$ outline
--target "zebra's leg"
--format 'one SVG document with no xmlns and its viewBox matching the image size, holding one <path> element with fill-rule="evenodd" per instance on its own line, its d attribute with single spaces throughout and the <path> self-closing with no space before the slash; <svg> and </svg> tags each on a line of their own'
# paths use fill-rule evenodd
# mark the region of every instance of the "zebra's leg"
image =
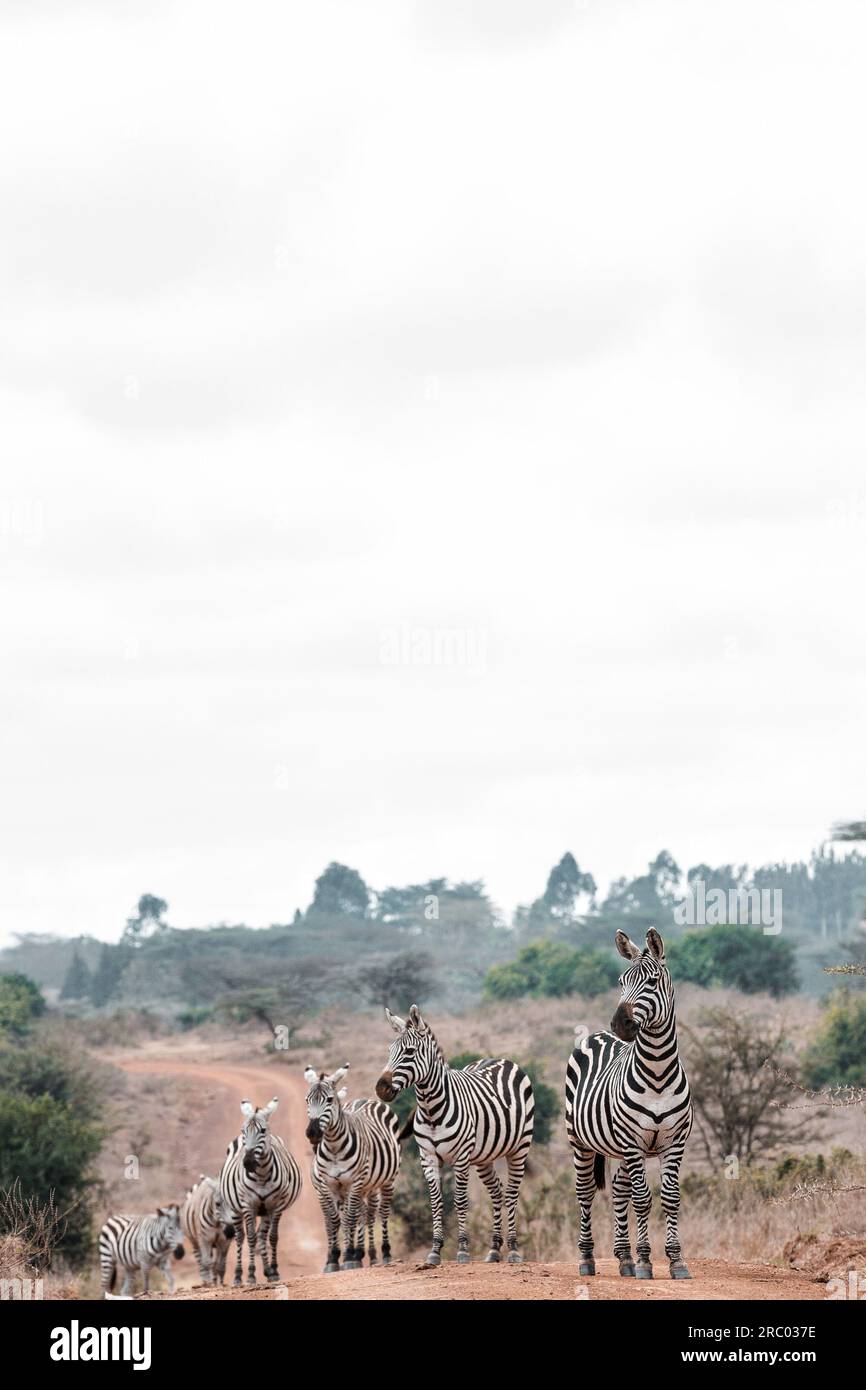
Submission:
<svg viewBox="0 0 866 1390">
<path fill-rule="evenodd" d="M 356 1242 L 353 1249 L 353 1258 L 355 1262 L 355 1267 L 362 1268 L 365 1254 L 365 1230 L 367 1221 L 368 1205 L 367 1200 L 361 1200 L 358 1212 L 358 1219 L 356 1229 Z"/>
<path fill-rule="evenodd" d="M 458 1245 L 456 1259 L 459 1263 L 472 1262 L 468 1247 L 469 1241 L 467 1228 L 468 1212 L 468 1184 L 470 1167 L 468 1154 L 462 1156 L 454 1162 L 454 1196 L 458 1219 Z"/>
<path fill-rule="evenodd" d="M 236 1245 L 236 1264 L 233 1283 L 236 1287 L 242 1284 L 243 1251 L 244 1235 L 244 1215 L 241 1211 L 237 1216 L 234 1222 Z"/>
<path fill-rule="evenodd" d="M 477 1166 L 477 1170 L 479 1177 L 490 1194 L 493 1208 L 493 1231 L 490 1250 L 485 1258 L 485 1262 L 499 1262 L 502 1243 L 502 1213 L 503 1191 L 502 1184 L 491 1162 Z"/>
<path fill-rule="evenodd" d="M 519 1193 L 526 1167 L 526 1150 L 506 1156 L 507 1180 L 505 1194 L 505 1201 L 507 1217 L 507 1241 L 509 1253 L 506 1258 L 508 1263 L 520 1263 L 523 1259 L 518 1250 L 517 1227 L 516 1221 Z"/>
<path fill-rule="evenodd" d="M 160 1266 L 161 1271 L 168 1285 L 168 1290 L 171 1295 L 174 1291 L 175 1283 L 171 1268 L 171 1254 L 167 1253 L 163 1260 L 161 1261 Z"/>
<path fill-rule="evenodd" d="M 270 1268 L 268 1258 L 268 1240 L 271 1224 L 271 1218 L 269 1213 L 263 1211 L 260 1217 L 257 1236 L 257 1247 L 262 1266 L 263 1277 L 270 1278 Z"/>
<path fill-rule="evenodd" d="M 691 1279 L 691 1274 L 683 1261 L 678 1228 L 680 1200 L 679 1170 L 683 1149 L 682 1144 L 670 1150 L 661 1160 L 661 1202 L 666 1215 L 666 1237 L 665 1252 L 670 1264 L 670 1271 L 672 1279 Z"/>
<path fill-rule="evenodd" d="M 340 1223 L 340 1213 L 336 1203 L 329 1193 L 320 1190 L 319 1196 L 325 1227 L 327 1253 L 326 1262 L 323 1272 L 327 1274 L 339 1271 L 340 1251 L 339 1243 Z"/>
<path fill-rule="evenodd" d="M 256 1222 L 255 1215 L 249 1207 L 245 1212 L 243 1217 L 246 1228 L 246 1236 L 248 1247 L 248 1258 L 247 1283 L 256 1284 L 255 1254 L 256 1250 Z"/>
<path fill-rule="evenodd" d="M 619 1274 L 624 1277 L 635 1277 L 635 1268 L 630 1243 L 628 1221 L 628 1210 L 631 1193 L 631 1185 L 627 1167 L 624 1162 L 619 1164 L 612 1182 L 612 1190 L 615 1230 L 614 1253 L 619 1262 Z"/>
<path fill-rule="evenodd" d="M 379 1203 L 379 1209 L 381 1228 L 381 1249 L 383 1266 L 391 1263 L 391 1247 L 389 1239 L 388 1225 L 391 1203 L 393 1198 L 394 1182 L 384 1185 L 381 1191 Z"/>
<path fill-rule="evenodd" d="M 148 1295 L 149 1289 L 150 1266 L 146 1264 L 141 1264 L 140 1269 L 143 1279 L 143 1292 Z"/>
<path fill-rule="evenodd" d="M 376 1264 L 375 1234 L 374 1225 L 378 1210 L 379 1201 L 378 1194 L 373 1193 L 368 1197 L 367 1208 L 367 1246 L 370 1267 Z"/>
<path fill-rule="evenodd" d="M 579 1249 L 582 1257 L 579 1267 L 579 1275 L 588 1276 L 595 1275 L 594 1246 L 591 1225 L 591 1208 L 596 1191 L 595 1170 L 596 1154 L 590 1151 L 573 1148 L 573 1161 L 575 1169 L 575 1189 L 579 1207 L 580 1218 Z"/>
<path fill-rule="evenodd" d="M 633 1205 L 636 1217 L 636 1246 L 637 1262 L 635 1270 L 638 1279 L 649 1279 L 653 1277 L 650 1246 L 648 1234 L 648 1222 L 651 1205 L 651 1193 L 646 1175 L 645 1156 L 639 1152 L 634 1151 L 625 1156 L 629 1175 Z"/>
<path fill-rule="evenodd" d="M 132 1288 L 132 1270 L 126 1269 L 124 1272 L 124 1277 L 121 1289 L 121 1296 L 130 1296 Z"/>
<path fill-rule="evenodd" d="M 265 1272 L 268 1279 L 272 1282 L 279 1280 L 279 1273 L 277 1259 L 277 1249 L 278 1235 L 282 1212 L 276 1212 L 270 1219 L 269 1235 L 270 1263 Z"/>
<path fill-rule="evenodd" d="M 363 1223 L 364 1203 L 360 1191 L 353 1187 L 349 1191 L 344 1203 L 343 1213 L 345 1236 L 343 1269 L 359 1269 L 357 1234 L 359 1223 Z M 363 1253 L 363 1225 L 361 1225 L 361 1250 Z"/>
<path fill-rule="evenodd" d="M 435 1154 L 422 1153 L 422 1165 L 430 1192 L 433 1227 L 433 1235 L 432 1246 L 426 1260 L 427 1265 L 437 1266 L 441 1264 L 441 1252 L 444 1242 L 443 1207 L 441 1177 L 441 1162 Z"/>
</svg>

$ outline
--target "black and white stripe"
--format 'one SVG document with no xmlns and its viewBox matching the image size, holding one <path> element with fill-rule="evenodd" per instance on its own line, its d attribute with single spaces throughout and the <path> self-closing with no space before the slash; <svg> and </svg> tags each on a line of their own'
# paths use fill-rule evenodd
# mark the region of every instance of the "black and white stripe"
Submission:
<svg viewBox="0 0 866 1390">
<path fill-rule="evenodd" d="M 183 1238 L 180 1221 L 180 1209 L 176 1203 L 157 1209 L 155 1213 L 139 1216 L 120 1214 L 110 1216 L 101 1229 L 98 1244 L 99 1249 L 102 1295 L 107 1298 L 113 1294 L 118 1271 L 124 1275 L 121 1295 L 130 1296 L 134 1273 L 142 1272 L 144 1293 L 148 1292 L 150 1271 L 157 1265 L 162 1271 L 172 1292 L 175 1286 L 170 1266 L 172 1253 L 177 1260 L 183 1257 Z"/>
<path fill-rule="evenodd" d="M 324 1273 L 339 1271 L 341 1222 L 344 1232 L 344 1269 L 360 1268 L 364 1259 L 366 1225 L 370 1265 L 376 1264 L 374 1224 L 378 1214 L 381 1225 L 381 1245 L 383 1264 L 391 1263 L 388 1225 L 392 1196 L 401 1158 L 397 1119 L 390 1107 L 378 1100 L 356 1100 L 350 1108 L 344 1105 L 347 1091 L 336 1089 L 348 1070 L 348 1063 L 330 1076 L 308 1067 L 303 1074 L 310 1088 L 306 1098 L 308 1121 L 306 1134 L 315 1150 L 310 1174 L 324 1214 L 328 1255 Z"/>
<path fill-rule="evenodd" d="M 619 979 L 623 991 L 609 1031 L 586 1036 L 578 1045 L 569 1060 L 566 1077 L 566 1124 L 573 1152 L 580 1217 L 581 1274 L 595 1274 L 590 1208 L 597 1188 L 604 1186 L 604 1158 L 621 1160 L 613 1180 L 616 1254 L 622 1275 L 652 1278 L 647 1225 L 652 1198 L 646 1176 L 646 1158 L 659 1157 L 661 1168 L 661 1201 L 667 1220 L 665 1249 L 673 1278 L 691 1277 L 683 1261 L 678 1229 L 680 1164 L 692 1123 L 692 1108 L 688 1081 L 678 1053 L 674 995 L 660 934 L 651 928 L 643 951 L 622 932 L 616 932 L 616 946 L 630 966 Z M 637 1267 L 632 1260 L 628 1226 L 628 1201 L 635 1207 Z"/>
<path fill-rule="evenodd" d="M 181 1212 L 182 1225 L 198 1262 L 201 1279 L 204 1284 L 223 1283 L 230 1235 L 235 1234 L 232 1226 L 226 1231 L 227 1223 L 222 1210 L 218 1180 L 202 1174 L 200 1179 L 187 1193 Z"/>
<path fill-rule="evenodd" d="M 296 1201 L 303 1183 L 298 1165 L 281 1138 L 269 1131 L 269 1120 L 278 1103 L 275 1096 L 264 1108 L 257 1109 L 247 1100 L 240 1102 L 244 1123 L 241 1133 L 230 1144 L 220 1173 L 219 1192 L 226 1224 L 233 1226 L 237 1244 L 237 1256 L 234 1285 L 242 1283 L 243 1245 L 245 1233 L 249 1246 L 247 1281 L 255 1284 L 256 1217 L 260 1217 L 258 1231 L 258 1251 L 266 1278 L 272 1281 L 278 1279 L 277 1256 L 278 1229 L 282 1215 Z"/>
<path fill-rule="evenodd" d="M 470 1167 L 474 1166 L 491 1196 L 493 1207 L 493 1232 L 488 1263 L 501 1260 L 503 1187 L 493 1165 L 501 1157 L 508 1167 L 504 1199 L 507 1215 L 509 1262 L 516 1263 L 522 1259 L 517 1249 L 516 1207 L 533 1130 L 534 1100 L 529 1076 L 510 1059 L 484 1059 L 461 1069 L 450 1069 L 439 1044 L 414 1004 L 405 1021 L 386 1010 L 386 1017 L 397 1035 L 389 1050 L 387 1066 L 376 1087 L 378 1097 L 389 1102 L 406 1086 L 414 1085 L 417 1099 L 414 1128 L 431 1197 L 434 1241 L 426 1263 L 439 1265 L 444 1238 L 441 1178 L 443 1163 L 454 1166 L 454 1188 L 458 1219 L 458 1262 L 468 1262 L 468 1182 Z"/>
</svg>

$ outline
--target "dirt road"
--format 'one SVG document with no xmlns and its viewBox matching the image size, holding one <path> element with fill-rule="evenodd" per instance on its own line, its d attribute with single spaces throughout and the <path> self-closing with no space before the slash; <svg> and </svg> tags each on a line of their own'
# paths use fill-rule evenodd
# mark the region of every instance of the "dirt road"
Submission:
<svg viewBox="0 0 866 1390">
<path fill-rule="evenodd" d="M 201 1104 L 195 1115 L 196 1130 L 213 1137 L 207 1158 L 200 1158 L 201 1169 L 215 1176 L 229 1140 L 241 1130 L 240 1100 L 247 1098 L 260 1107 L 277 1094 L 281 1102 L 272 1122 L 273 1131 L 282 1137 L 301 1167 L 303 1186 L 300 1197 L 281 1221 L 277 1256 L 281 1275 L 287 1276 L 320 1272 L 325 1261 L 324 1232 L 319 1204 L 309 1179 L 310 1149 L 304 1133 L 306 1118 L 304 1100 L 306 1092 L 302 1077 L 292 1075 L 288 1067 L 276 1068 L 265 1064 L 225 1062 L 189 1052 L 171 1055 L 151 1045 L 137 1049 L 134 1055 L 116 1055 L 111 1061 L 129 1074 L 188 1078 L 202 1085 Z M 234 1241 L 230 1249 L 227 1278 L 233 1277 L 235 1249 Z M 184 1262 L 180 1276 L 194 1279 L 194 1267 Z M 187 1175 L 177 1184 L 178 1192 L 189 1180 Z"/>
<path fill-rule="evenodd" d="M 290 1279 L 271 1287 L 231 1289 L 191 1289 L 175 1294 L 174 1298 L 341 1301 L 609 1301 L 709 1301 L 821 1300 L 826 1297 L 825 1287 L 798 1274 L 770 1266 L 732 1264 L 721 1261 L 689 1261 L 695 1278 L 689 1282 L 669 1280 L 663 1265 L 652 1282 L 619 1278 L 616 1260 L 598 1260 L 599 1273 L 594 1279 L 579 1278 L 576 1264 L 531 1262 L 520 1266 L 459 1265 L 447 1262 L 437 1269 L 412 1264 Z"/>
</svg>

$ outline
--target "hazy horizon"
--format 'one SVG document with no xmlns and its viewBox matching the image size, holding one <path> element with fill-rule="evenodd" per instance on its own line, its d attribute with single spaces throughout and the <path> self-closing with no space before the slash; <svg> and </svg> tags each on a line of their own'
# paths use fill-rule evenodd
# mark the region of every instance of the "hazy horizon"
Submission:
<svg viewBox="0 0 866 1390">
<path fill-rule="evenodd" d="M 0 945 L 18 930 L 115 938 L 142 892 L 164 896 L 174 925 L 288 921 L 330 859 L 356 867 L 371 886 L 481 877 L 505 914 L 541 893 L 551 866 L 569 848 L 602 888 L 668 849 L 681 865 L 806 859 L 838 820 L 866 813 L 864 556 L 866 552 L 866 195 L 857 176 L 866 102 L 860 71 L 866 16 L 861 6 L 759 2 L 698 10 L 677 0 L 533 0 L 267 4 L 242 17 L 226 3 L 72 0 L 0 15 L 0 105 L 10 137 L 0 177 L 0 376 L 5 420 L 0 507 L 0 649 L 3 659 Z"/>
</svg>

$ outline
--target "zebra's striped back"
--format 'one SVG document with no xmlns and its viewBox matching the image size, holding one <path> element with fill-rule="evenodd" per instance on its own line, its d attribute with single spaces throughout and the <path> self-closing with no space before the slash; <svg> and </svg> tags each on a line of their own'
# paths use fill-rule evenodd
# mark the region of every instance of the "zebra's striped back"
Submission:
<svg viewBox="0 0 866 1390">
<path fill-rule="evenodd" d="M 99 1243 L 102 1294 L 113 1291 L 118 1270 L 124 1273 L 124 1292 L 128 1289 L 133 1273 L 140 1270 L 146 1276 L 153 1267 L 164 1264 L 173 1252 L 178 1259 L 183 1255 L 182 1234 L 178 1204 L 172 1204 L 151 1214 L 140 1216 L 120 1214 L 110 1216 L 100 1230 Z"/>
</svg>

